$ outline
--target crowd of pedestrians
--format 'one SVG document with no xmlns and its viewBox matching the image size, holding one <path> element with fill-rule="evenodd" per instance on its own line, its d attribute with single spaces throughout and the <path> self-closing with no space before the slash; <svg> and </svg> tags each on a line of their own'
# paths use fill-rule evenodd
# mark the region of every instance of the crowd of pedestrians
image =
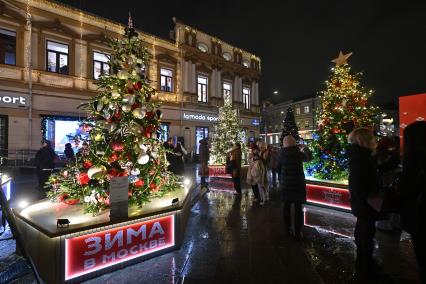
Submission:
<svg viewBox="0 0 426 284">
<path fill-rule="evenodd" d="M 426 146 L 426 122 L 418 121 L 407 126 L 404 132 L 403 147 L 401 152 L 399 139 L 385 138 L 378 140 L 370 129 L 360 128 L 353 130 L 348 136 L 349 145 L 347 152 L 349 171 L 349 188 L 352 214 L 357 218 L 354 233 L 356 248 L 356 267 L 362 273 L 373 278 L 380 274 L 381 269 L 373 257 L 376 228 L 384 230 L 402 229 L 411 234 L 422 283 L 426 283 L 426 250 L 425 246 L 426 232 Z M 284 229 L 286 236 L 293 236 L 295 240 L 300 240 L 303 223 L 303 205 L 306 201 L 306 184 L 303 163 L 310 160 L 312 155 L 307 147 L 298 143 L 294 137 L 289 135 L 284 137 L 280 148 L 271 146 L 259 141 L 249 145 L 247 159 L 248 165 L 246 175 L 242 170 L 242 152 L 240 143 L 235 143 L 227 153 L 226 173 L 231 174 L 236 196 L 240 196 L 242 192 L 242 181 L 250 186 L 254 196 L 253 201 L 262 206 L 269 201 L 271 188 L 279 188 L 282 194 Z M 49 141 L 43 139 L 42 146 L 36 155 L 36 164 L 39 187 L 43 187 L 54 167 L 54 162 L 57 157 Z M 175 143 L 172 137 L 163 144 L 167 150 L 168 170 L 178 175 L 184 175 L 184 163 L 187 152 L 180 142 Z M 208 189 L 209 163 L 209 143 L 207 138 L 199 142 L 199 174 L 201 178 L 201 186 Z M 71 144 L 67 143 L 64 153 L 68 163 L 74 162 L 89 149 L 85 142 L 75 156 Z M 294 210 L 293 221 L 290 214 L 292 206 Z"/>
</svg>

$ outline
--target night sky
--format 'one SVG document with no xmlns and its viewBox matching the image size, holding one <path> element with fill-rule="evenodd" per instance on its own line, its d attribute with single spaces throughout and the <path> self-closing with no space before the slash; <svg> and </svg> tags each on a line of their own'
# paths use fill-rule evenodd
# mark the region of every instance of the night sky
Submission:
<svg viewBox="0 0 426 284">
<path fill-rule="evenodd" d="M 257 1 L 253 4 L 248 1 L 227 0 L 205 1 L 164 1 L 135 1 L 125 0 L 117 1 L 63 0 L 62 2 L 122 23 L 127 23 L 128 11 L 132 12 L 134 24 L 138 29 L 168 39 L 169 31 L 173 26 L 172 20 L 173 15 L 180 21 L 217 37 L 231 44 L 260 56 L 262 63 L 262 75 L 260 89 L 261 99 L 268 99 L 277 102 L 304 97 L 312 96 L 325 87 L 323 83 L 330 74 L 331 60 L 337 56 L 339 51 L 354 53 L 349 62 L 354 70 L 364 72 L 364 85 L 375 90 L 375 94 L 372 100 L 376 103 L 396 103 L 399 96 L 426 92 L 426 20 L 426 1 L 347 1 L 343 0 L 321 1 L 316 0 L 308 1 Z M 279 95 L 273 95 L 273 90 L 279 90 Z"/>
</svg>

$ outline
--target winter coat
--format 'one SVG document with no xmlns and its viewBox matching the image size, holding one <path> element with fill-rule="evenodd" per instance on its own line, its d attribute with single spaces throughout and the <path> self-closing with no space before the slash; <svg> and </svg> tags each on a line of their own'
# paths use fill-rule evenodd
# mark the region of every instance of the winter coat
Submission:
<svg viewBox="0 0 426 284">
<path fill-rule="evenodd" d="M 209 158 L 209 152 L 208 143 L 207 139 L 203 139 L 200 141 L 199 148 L 199 153 L 200 171 L 200 175 L 204 177 L 208 177 L 209 175 L 209 170 L 208 166 Z"/>
<path fill-rule="evenodd" d="M 350 145 L 348 150 L 349 166 L 349 185 L 350 197 L 352 213 L 357 217 L 361 216 L 378 219 L 381 215 L 368 204 L 368 198 L 379 191 L 380 179 L 378 175 L 377 165 L 370 149 L 354 144 Z"/>
<path fill-rule="evenodd" d="M 240 178 L 241 176 L 241 167 L 242 157 L 241 148 L 234 148 L 227 154 L 230 156 L 230 160 L 232 164 L 232 177 L 235 178 Z"/>
<path fill-rule="evenodd" d="M 274 149 L 270 151 L 270 155 L 269 166 L 270 169 L 276 169 L 278 165 L 278 154 L 277 150 Z"/>
<path fill-rule="evenodd" d="M 254 151 L 251 153 L 249 153 L 248 160 L 249 164 L 248 167 L 246 180 L 247 184 L 252 185 L 257 185 L 264 186 L 267 184 L 267 180 L 265 180 L 266 173 L 266 169 L 264 165 L 257 152 L 258 151 Z"/>
<path fill-rule="evenodd" d="M 45 146 L 38 150 L 35 157 L 35 164 L 38 170 L 49 169 L 53 169 L 54 167 L 54 161 L 56 157 L 56 155 L 54 151 L 51 147 L 47 146 Z"/>
<path fill-rule="evenodd" d="M 424 160 L 421 165 L 407 162 L 404 166 L 399 185 L 399 190 L 401 194 L 401 224 L 403 229 L 412 234 L 418 234 L 416 235 L 426 236 L 426 163 Z"/>
<path fill-rule="evenodd" d="M 204 164 L 207 165 L 209 161 L 209 154 L 208 143 L 206 139 L 202 139 L 200 142 L 199 147 L 199 158 L 200 164 Z"/>
<path fill-rule="evenodd" d="M 303 162 L 307 160 L 306 154 L 300 150 L 298 146 L 292 146 L 288 147 L 282 148 L 280 153 L 279 160 L 279 167 L 281 170 L 281 182 L 282 197 L 284 201 L 298 202 L 302 203 L 306 201 L 306 183 L 303 168 Z"/>
</svg>

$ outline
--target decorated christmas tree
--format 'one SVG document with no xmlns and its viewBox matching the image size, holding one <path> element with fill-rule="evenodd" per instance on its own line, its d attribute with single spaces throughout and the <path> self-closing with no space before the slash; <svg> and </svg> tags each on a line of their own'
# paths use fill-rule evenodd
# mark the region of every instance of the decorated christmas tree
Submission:
<svg viewBox="0 0 426 284">
<path fill-rule="evenodd" d="M 313 159 L 307 168 L 308 174 L 312 175 L 316 178 L 328 180 L 342 180 L 347 179 L 347 161 L 346 152 L 348 145 L 347 136 L 353 128 L 364 127 L 373 127 L 374 119 L 378 112 L 377 108 L 368 105 L 368 99 L 373 94 L 373 90 L 368 90 L 360 84 L 361 73 L 353 73 L 347 62 L 352 53 L 344 55 L 340 52 L 339 57 L 333 60 L 336 65 L 332 70 L 331 76 L 326 83 L 326 88 L 320 94 L 320 108 L 316 115 L 318 127 L 313 136 L 313 140 L 310 146 L 313 153 Z"/>
<path fill-rule="evenodd" d="M 167 171 L 166 151 L 157 137 L 160 126 L 161 111 L 159 109 L 159 103 L 151 99 L 155 91 L 150 85 L 145 73 L 149 62 L 149 54 L 135 31 L 129 17 L 129 25 L 125 30 L 124 36 L 120 39 L 113 39 L 109 42 L 112 49 L 111 59 L 109 63 L 111 72 L 100 77 L 98 84 L 100 93 L 89 101 L 86 106 L 88 110 L 88 119 L 84 123 L 85 128 L 90 129 L 88 141 L 79 141 L 79 137 L 75 137 L 77 143 L 89 144 L 87 148 L 83 146 L 77 154 L 75 163 L 70 164 L 59 174 L 51 176 L 49 180 L 51 189 L 48 195 L 52 200 L 69 203 L 84 203 L 87 212 L 98 212 L 109 207 L 109 183 L 114 177 L 127 176 L 129 181 L 129 205 L 136 205 L 141 206 L 151 198 L 161 196 L 166 192 L 179 188 L 178 178 Z"/>
<path fill-rule="evenodd" d="M 245 133 L 241 128 L 237 110 L 232 108 L 232 104 L 231 99 L 229 95 L 224 95 L 224 105 L 219 108 L 218 123 L 215 127 L 215 132 L 211 146 L 210 164 L 215 165 L 226 165 L 226 153 L 233 147 L 235 143 L 239 142 L 241 144 L 242 156 L 243 163 L 245 163 L 247 154 L 246 144 L 245 139 Z"/>
<path fill-rule="evenodd" d="M 282 132 L 280 139 L 280 144 L 281 144 L 284 137 L 290 135 L 292 135 L 296 140 L 296 141 L 300 139 L 298 132 L 298 128 L 296 124 L 293 110 L 290 106 L 287 110 L 286 116 L 284 120 L 284 124 Z"/>
</svg>

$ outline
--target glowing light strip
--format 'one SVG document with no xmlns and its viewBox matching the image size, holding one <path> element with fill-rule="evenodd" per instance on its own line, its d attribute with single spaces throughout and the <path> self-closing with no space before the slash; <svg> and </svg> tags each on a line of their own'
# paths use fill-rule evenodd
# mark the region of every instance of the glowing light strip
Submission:
<svg viewBox="0 0 426 284">
<path fill-rule="evenodd" d="M 305 226 L 319 230 L 320 230 L 336 235 L 341 236 L 347 238 L 353 239 L 353 237 L 351 236 L 340 233 L 330 230 L 325 229 L 320 226 L 318 226 L 307 224 L 306 219 L 306 208 L 304 211 L 304 226 Z"/>
<path fill-rule="evenodd" d="M 175 214 L 169 215 L 172 219 L 171 224 L 171 240 L 170 244 L 161 247 L 155 248 L 151 250 L 130 256 L 123 259 L 117 260 L 114 262 L 108 263 L 104 265 L 100 265 L 88 270 L 77 273 L 67 278 L 68 272 L 68 254 L 67 256 L 68 248 L 68 243 L 70 239 L 65 239 L 65 279 L 66 281 L 103 269 L 110 267 L 114 265 L 126 262 L 136 258 L 151 254 L 151 253 L 175 246 Z M 150 222 L 156 219 L 151 219 Z M 121 228 L 117 227 L 113 229 Z M 109 229 L 104 230 L 108 231 Z M 129 225 L 125 225 L 124 227 Z M 95 232 L 98 233 L 100 232 Z"/>
<path fill-rule="evenodd" d="M 323 202 L 314 200 L 308 198 L 307 200 L 308 202 L 318 204 L 327 206 L 332 207 L 340 208 L 342 209 L 351 210 L 351 207 L 347 206 L 339 205 L 332 203 Z"/>
</svg>

